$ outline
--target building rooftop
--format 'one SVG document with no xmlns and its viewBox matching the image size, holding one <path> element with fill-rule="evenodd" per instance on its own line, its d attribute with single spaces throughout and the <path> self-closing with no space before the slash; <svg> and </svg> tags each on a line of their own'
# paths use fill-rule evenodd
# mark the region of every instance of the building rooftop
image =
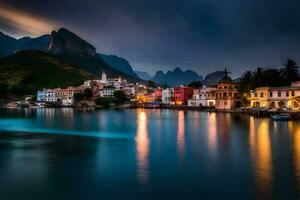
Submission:
<svg viewBox="0 0 300 200">
<path fill-rule="evenodd" d="M 232 83 L 233 81 L 229 76 L 227 71 L 225 68 L 224 72 L 224 76 L 223 77 L 219 82 L 220 83 Z"/>
</svg>

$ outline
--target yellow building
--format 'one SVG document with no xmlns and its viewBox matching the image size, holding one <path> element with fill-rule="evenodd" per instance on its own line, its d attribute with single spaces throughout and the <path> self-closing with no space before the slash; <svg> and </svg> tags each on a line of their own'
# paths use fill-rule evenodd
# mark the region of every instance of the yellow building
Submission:
<svg viewBox="0 0 300 200">
<path fill-rule="evenodd" d="M 155 101 L 155 95 L 153 94 L 140 94 L 136 95 L 136 101 L 140 103 L 150 103 Z"/>
<path fill-rule="evenodd" d="M 255 88 L 257 89 L 251 91 L 251 94 L 249 99 L 251 104 L 251 107 L 257 107 L 275 109 L 286 109 L 299 110 L 300 108 L 300 82 L 294 82 L 290 85 L 292 86 L 278 87 L 263 87 Z"/>
</svg>

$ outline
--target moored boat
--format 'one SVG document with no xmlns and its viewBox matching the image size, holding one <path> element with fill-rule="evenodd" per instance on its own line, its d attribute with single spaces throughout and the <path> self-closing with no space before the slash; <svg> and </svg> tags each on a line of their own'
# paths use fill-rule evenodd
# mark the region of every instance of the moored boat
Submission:
<svg viewBox="0 0 300 200">
<path fill-rule="evenodd" d="M 275 114 L 270 116 L 272 117 L 271 118 L 276 121 L 286 121 L 290 119 L 290 115 L 286 114 Z"/>
</svg>

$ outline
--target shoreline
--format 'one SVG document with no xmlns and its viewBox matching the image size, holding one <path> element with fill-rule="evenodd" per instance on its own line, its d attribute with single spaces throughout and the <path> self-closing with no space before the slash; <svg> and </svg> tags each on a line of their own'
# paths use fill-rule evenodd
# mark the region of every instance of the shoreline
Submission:
<svg viewBox="0 0 300 200">
<path fill-rule="evenodd" d="M 73 109 L 89 111 L 94 110 L 113 110 L 130 109 L 134 109 L 165 110 L 173 110 L 196 111 L 205 112 L 228 113 L 234 113 L 239 114 L 237 113 L 249 115 L 260 118 L 261 117 L 266 117 L 270 118 L 272 114 L 273 115 L 287 114 L 290 115 L 291 119 L 294 120 L 300 120 L 300 111 L 289 111 L 269 110 L 245 108 L 227 109 L 222 110 L 213 108 L 203 107 L 193 107 L 185 105 L 169 105 L 149 106 L 145 106 L 125 104 L 120 105 L 108 107 L 96 106 L 88 106 L 84 107 L 74 106 L 51 106 L 43 107 L 39 106 L 19 107 L 9 107 L 4 105 L 0 105 L 0 109 L 14 110 L 29 109 L 41 109 L 54 108 L 58 109 L 67 108 L 73 108 Z"/>
</svg>

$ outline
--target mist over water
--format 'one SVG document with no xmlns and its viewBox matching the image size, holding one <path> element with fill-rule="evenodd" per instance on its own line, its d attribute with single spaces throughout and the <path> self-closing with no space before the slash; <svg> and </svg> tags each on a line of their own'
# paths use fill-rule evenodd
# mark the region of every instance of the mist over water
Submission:
<svg viewBox="0 0 300 200">
<path fill-rule="evenodd" d="M 74 109 L 46 109 L 28 110 L 0 110 L 0 199 L 166 199 L 296 199 L 300 197 L 300 122 L 295 121 L 283 122 L 275 122 L 266 118 L 254 118 L 249 116 L 237 114 L 190 111 L 160 110 L 102 110 L 90 112 L 81 112 Z"/>
</svg>

